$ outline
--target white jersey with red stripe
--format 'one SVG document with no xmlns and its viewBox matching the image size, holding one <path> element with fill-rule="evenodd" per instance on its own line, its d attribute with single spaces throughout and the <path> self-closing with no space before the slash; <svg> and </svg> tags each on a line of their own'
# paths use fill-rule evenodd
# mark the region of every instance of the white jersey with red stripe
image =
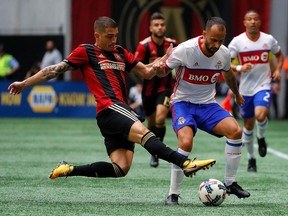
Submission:
<svg viewBox="0 0 288 216">
<path fill-rule="evenodd" d="M 200 41 L 203 36 L 200 36 L 186 41 L 178 45 L 166 61 L 166 65 L 171 69 L 178 68 L 176 74 L 176 81 L 173 92 L 171 96 L 171 103 L 182 101 L 187 101 L 196 104 L 201 104 L 216 103 L 215 95 L 216 91 L 215 86 L 217 81 L 217 77 L 221 74 L 222 71 L 228 71 L 230 68 L 230 54 L 228 49 L 223 44 L 213 56 L 209 57 L 204 54 L 202 48 L 201 50 Z"/>
<path fill-rule="evenodd" d="M 251 96 L 262 90 L 267 90 L 271 88 L 271 72 L 269 62 L 269 54 L 270 50 L 273 54 L 279 53 L 280 47 L 276 39 L 271 35 L 261 32 L 260 31 L 260 36 L 257 41 L 253 41 L 249 39 L 246 32 L 234 37 L 228 46 L 232 58 L 238 58 L 240 64 L 250 63 L 254 64 L 250 72 L 242 72 L 240 78 L 240 83 L 239 90 L 241 94 L 247 96 Z"/>
</svg>

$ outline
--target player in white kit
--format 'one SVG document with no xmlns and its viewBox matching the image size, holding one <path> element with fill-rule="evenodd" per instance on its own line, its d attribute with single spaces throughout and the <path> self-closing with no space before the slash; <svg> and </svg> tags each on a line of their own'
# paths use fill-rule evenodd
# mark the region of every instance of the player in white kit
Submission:
<svg viewBox="0 0 288 216">
<path fill-rule="evenodd" d="M 236 104 L 244 105 L 244 98 L 239 94 L 238 89 L 234 75 L 230 67 L 230 57 L 229 50 L 223 44 L 226 34 L 226 25 L 224 20 L 218 17 L 213 17 L 207 21 L 203 35 L 184 42 L 177 46 L 165 63 L 166 74 L 177 67 L 175 87 L 171 96 L 171 101 L 172 121 L 174 130 L 178 138 L 178 147 L 177 152 L 187 157 L 192 150 L 193 144 L 193 140 L 198 128 L 217 137 L 225 136 L 227 138 L 225 147 L 226 169 L 224 181 L 227 188 L 228 194 L 234 194 L 240 198 L 250 197 L 250 193 L 241 188 L 236 181 L 236 174 L 240 163 L 242 140 L 241 141 L 242 132 L 241 128 L 233 116 L 216 102 L 215 95 L 216 94 L 215 85 L 217 81 L 217 77 L 222 73 L 228 85 L 235 95 Z M 183 179 L 183 172 L 180 167 L 172 165 L 171 170 L 171 178 L 169 195 L 165 201 L 165 204 L 170 205 L 178 204 L 178 200 L 180 192 L 180 186 Z"/>
<path fill-rule="evenodd" d="M 281 70 L 284 59 L 282 52 L 278 43 L 272 35 L 264 33 L 259 30 L 261 23 L 259 15 L 255 10 L 249 10 L 244 17 L 244 25 L 247 31 L 235 37 L 234 37 L 228 46 L 232 60 L 238 58 L 240 65 L 231 64 L 231 68 L 237 72 L 241 73 L 239 91 L 244 96 L 245 102 L 244 106 L 240 106 L 240 115 L 244 120 L 244 124 L 242 138 L 243 145 L 247 145 L 248 157 L 248 166 L 247 170 L 251 172 L 256 172 L 257 170 L 256 162 L 253 145 L 254 137 L 253 133 L 255 121 L 256 121 L 257 130 L 258 152 L 261 157 L 265 157 L 267 150 L 267 145 L 264 137 L 264 133 L 267 127 L 269 110 L 271 99 L 271 77 L 274 81 L 279 82 L 281 78 Z M 276 67 L 272 74 L 271 74 L 269 62 L 269 52 L 272 52 L 276 58 Z"/>
</svg>

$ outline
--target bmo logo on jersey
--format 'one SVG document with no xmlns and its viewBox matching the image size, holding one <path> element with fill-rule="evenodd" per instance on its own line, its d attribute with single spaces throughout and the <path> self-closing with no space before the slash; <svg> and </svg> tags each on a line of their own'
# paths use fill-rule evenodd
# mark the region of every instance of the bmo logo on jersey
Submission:
<svg viewBox="0 0 288 216">
<path fill-rule="evenodd" d="M 255 51 L 257 52 L 252 52 L 240 53 L 240 57 L 241 61 L 243 64 L 248 63 L 256 64 L 267 63 L 269 59 L 269 52 L 267 51 Z"/>
<path fill-rule="evenodd" d="M 199 69 L 195 70 L 186 68 L 185 71 L 183 78 L 183 80 L 193 84 L 208 85 L 213 84 L 217 82 L 217 78 L 220 74 L 220 71 L 210 70 L 203 70 Z"/>
</svg>

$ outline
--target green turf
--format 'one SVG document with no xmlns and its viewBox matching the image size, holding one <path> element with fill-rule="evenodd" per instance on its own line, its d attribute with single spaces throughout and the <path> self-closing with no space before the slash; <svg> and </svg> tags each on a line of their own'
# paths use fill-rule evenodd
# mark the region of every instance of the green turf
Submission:
<svg viewBox="0 0 288 216">
<path fill-rule="evenodd" d="M 1 119 L 0 121 L 0 215 L 117 215 L 164 215 L 222 215 L 270 215 L 288 215 L 288 177 L 287 160 L 268 153 L 264 159 L 257 156 L 258 173 L 250 173 L 246 171 L 247 162 L 246 149 L 243 149 L 241 165 L 238 172 L 238 182 L 251 193 L 251 198 L 241 200 L 234 196 L 228 196 L 222 205 L 218 207 L 206 207 L 197 199 L 197 187 L 205 178 L 216 178 L 223 181 L 224 165 L 224 138 L 218 139 L 200 131 L 196 135 L 192 157 L 196 157 L 200 159 L 215 158 L 217 162 L 214 167 L 206 171 L 200 171 L 192 179 L 185 178 L 182 185 L 180 206 L 164 206 L 164 200 L 168 193 L 170 178 L 170 164 L 161 160 L 158 168 L 149 168 L 149 162 L 150 156 L 143 148 L 137 145 L 132 167 L 126 178 L 116 179 L 96 179 L 80 177 L 60 178 L 52 181 L 48 177 L 49 173 L 62 159 L 76 165 L 102 160 L 109 161 L 103 145 L 103 139 L 99 132 L 95 119 Z M 271 120 L 267 132 L 267 139 L 269 147 L 288 155 L 288 142 L 287 131 L 288 121 L 281 121 Z M 168 120 L 167 135 L 164 142 L 176 149 L 176 138 Z"/>
</svg>

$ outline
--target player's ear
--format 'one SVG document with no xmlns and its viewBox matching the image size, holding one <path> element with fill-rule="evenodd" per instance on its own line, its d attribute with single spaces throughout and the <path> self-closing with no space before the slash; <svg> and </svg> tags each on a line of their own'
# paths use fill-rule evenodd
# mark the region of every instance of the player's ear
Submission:
<svg viewBox="0 0 288 216">
<path fill-rule="evenodd" d="M 150 33 L 152 33 L 152 30 L 153 26 L 151 25 L 150 24 L 149 29 Z"/>
<path fill-rule="evenodd" d="M 205 39 L 207 35 L 207 33 L 204 29 L 202 33 L 202 34 L 204 37 Z"/>
<path fill-rule="evenodd" d="M 94 32 L 94 36 L 96 39 L 100 37 L 99 36 L 100 34 L 98 32 Z"/>
</svg>

